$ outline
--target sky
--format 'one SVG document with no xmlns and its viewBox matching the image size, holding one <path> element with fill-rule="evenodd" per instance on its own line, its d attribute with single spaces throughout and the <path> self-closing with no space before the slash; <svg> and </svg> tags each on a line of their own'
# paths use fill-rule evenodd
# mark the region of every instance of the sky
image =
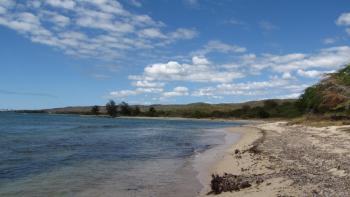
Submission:
<svg viewBox="0 0 350 197">
<path fill-rule="evenodd" d="M 69 106 L 103 105 L 110 99 L 120 102 L 125 101 L 131 104 L 183 104 L 196 102 L 219 103 L 233 103 L 273 98 L 297 98 L 305 88 L 316 83 L 327 73 L 333 72 L 350 62 L 350 2 L 346 0 L 222 0 L 47 0 L 0 0 L 0 109 L 36 109 Z"/>
</svg>

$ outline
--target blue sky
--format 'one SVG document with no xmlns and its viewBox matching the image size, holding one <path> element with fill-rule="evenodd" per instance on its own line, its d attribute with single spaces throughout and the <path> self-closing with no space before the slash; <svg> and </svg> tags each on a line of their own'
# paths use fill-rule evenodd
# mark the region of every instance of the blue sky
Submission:
<svg viewBox="0 0 350 197">
<path fill-rule="evenodd" d="M 223 0 L 219 1 L 195 0 L 51 0 L 42 1 L 36 0 L 0 0 L 0 109 L 32 109 L 82 105 L 104 104 L 110 99 L 137 104 L 206 102 L 211 103 L 239 102 L 270 98 L 296 98 L 305 88 L 321 79 L 323 74 L 337 70 L 343 65 L 350 62 L 350 3 L 346 0 L 263 0 Z"/>
</svg>

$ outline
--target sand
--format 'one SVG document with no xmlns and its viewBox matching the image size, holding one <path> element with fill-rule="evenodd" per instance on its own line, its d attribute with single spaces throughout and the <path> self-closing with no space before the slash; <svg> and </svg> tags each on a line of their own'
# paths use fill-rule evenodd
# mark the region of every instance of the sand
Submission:
<svg viewBox="0 0 350 197">
<path fill-rule="evenodd" d="M 238 196 L 242 197 L 247 196 L 253 197 L 276 196 L 350 196 L 350 126 L 337 126 L 317 128 L 300 125 L 288 125 L 287 122 L 274 122 L 229 128 L 229 131 L 240 135 L 239 141 L 234 143 L 220 155 L 217 158 L 217 162 L 210 168 L 210 173 L 222 176 L 226 173 L 239 176 L 248 181 L 251 185 L 250 187 L 230 192 L 223 192 L 217 195 L 212 194 L 206 195 L 210 191 L 210 187 L 206 187 L 200 196 L 234 197 Z M 210 182 L 207 181 L 208 186 Z"/>
</svg>

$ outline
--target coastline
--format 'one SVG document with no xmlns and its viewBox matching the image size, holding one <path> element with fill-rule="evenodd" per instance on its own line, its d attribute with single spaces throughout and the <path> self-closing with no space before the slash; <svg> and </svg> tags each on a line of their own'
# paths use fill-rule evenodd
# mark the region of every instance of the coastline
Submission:
<svg viewBox="0 0 350 197">
<path fill-rule="evenodd" d="M 264 122 L 260 120 L 255 120 L 253 119 L 251 120 L 227 118 L 194 118 L 176 117 L 157 117 L 139 116 L 120 116 L 118 117 L 115 118 L 126 119 L 141 119 L 160 120 L 182 120 L 201 121 L 205 121 L 224 122 L 233 122 L 246 124 L 251 123 L 249 124 L 254 123 L 258 124 Z"/>
<path fill-rule="evenodd" d="M 225 156 L 227 148 L 228 150 L 230 146 L 231 146 L 239 141 L 240 137 L 240 133 L 229 132 L 230 127 L 228 128 L 215 129 L 216 132 L 223 132 L 225 135 L 224 143 L 217 146 L 211 148 L 199 154 L 200 155 L 195 155 L 192 166 L 197 173 L 197 179 L 201 185 L 202 187 L 198 195 L 200 196 L 204 196 L 210 191 L 210 187 L 209 183 L 211 179 L 212 167 Z"/>
<path fill-rule="evenodd" d="M 207 174 L 213 174 L 217 175 L 215 181 L 217 191 L 213 191 L 208 195 L 212 179 L 208 180 L 202 178 L 201 182 L 206 182 L 206 186 L 199 196 L 234 197 L 243 197 L 247 196 L 251 197 L 290 196 L 349 196 L 350 194 L 350 152 L 350 126 L 331 126 L 318 128 L 302 125 L 291 125 L 286 122 L 270 122 L 268 123 L 252 124 L 228 128 L 228 132 L 239 134 L 239 139 L 231 144 L 228 148 L 217 155 Z"/>
</svg>

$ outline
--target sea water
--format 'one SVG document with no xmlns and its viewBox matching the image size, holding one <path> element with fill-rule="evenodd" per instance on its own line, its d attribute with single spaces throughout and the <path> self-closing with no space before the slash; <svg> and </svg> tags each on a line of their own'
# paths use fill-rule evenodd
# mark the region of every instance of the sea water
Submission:
<svg viewBox="0 0 350 197">
<path fill-rule="evenodd" d="M 225 133 L 219 129 L 236 125 L 240 123 L 196 120 L 178 120 L 111 118 L 92 117 L 72 115 L 24 114 L 4 112 L 0 112 L 0 196 L 52 197 L 73 196 L 93 197 L 98 196 L 134 197 L 139 196 L 160 196 L 164 197 L 177 196 L 196 196 L 202 187 L 196 177 L 197 173 L 193 168 L 192 162 L 195 155 L 206 150 L 224 143 Z"/>
</svg>

